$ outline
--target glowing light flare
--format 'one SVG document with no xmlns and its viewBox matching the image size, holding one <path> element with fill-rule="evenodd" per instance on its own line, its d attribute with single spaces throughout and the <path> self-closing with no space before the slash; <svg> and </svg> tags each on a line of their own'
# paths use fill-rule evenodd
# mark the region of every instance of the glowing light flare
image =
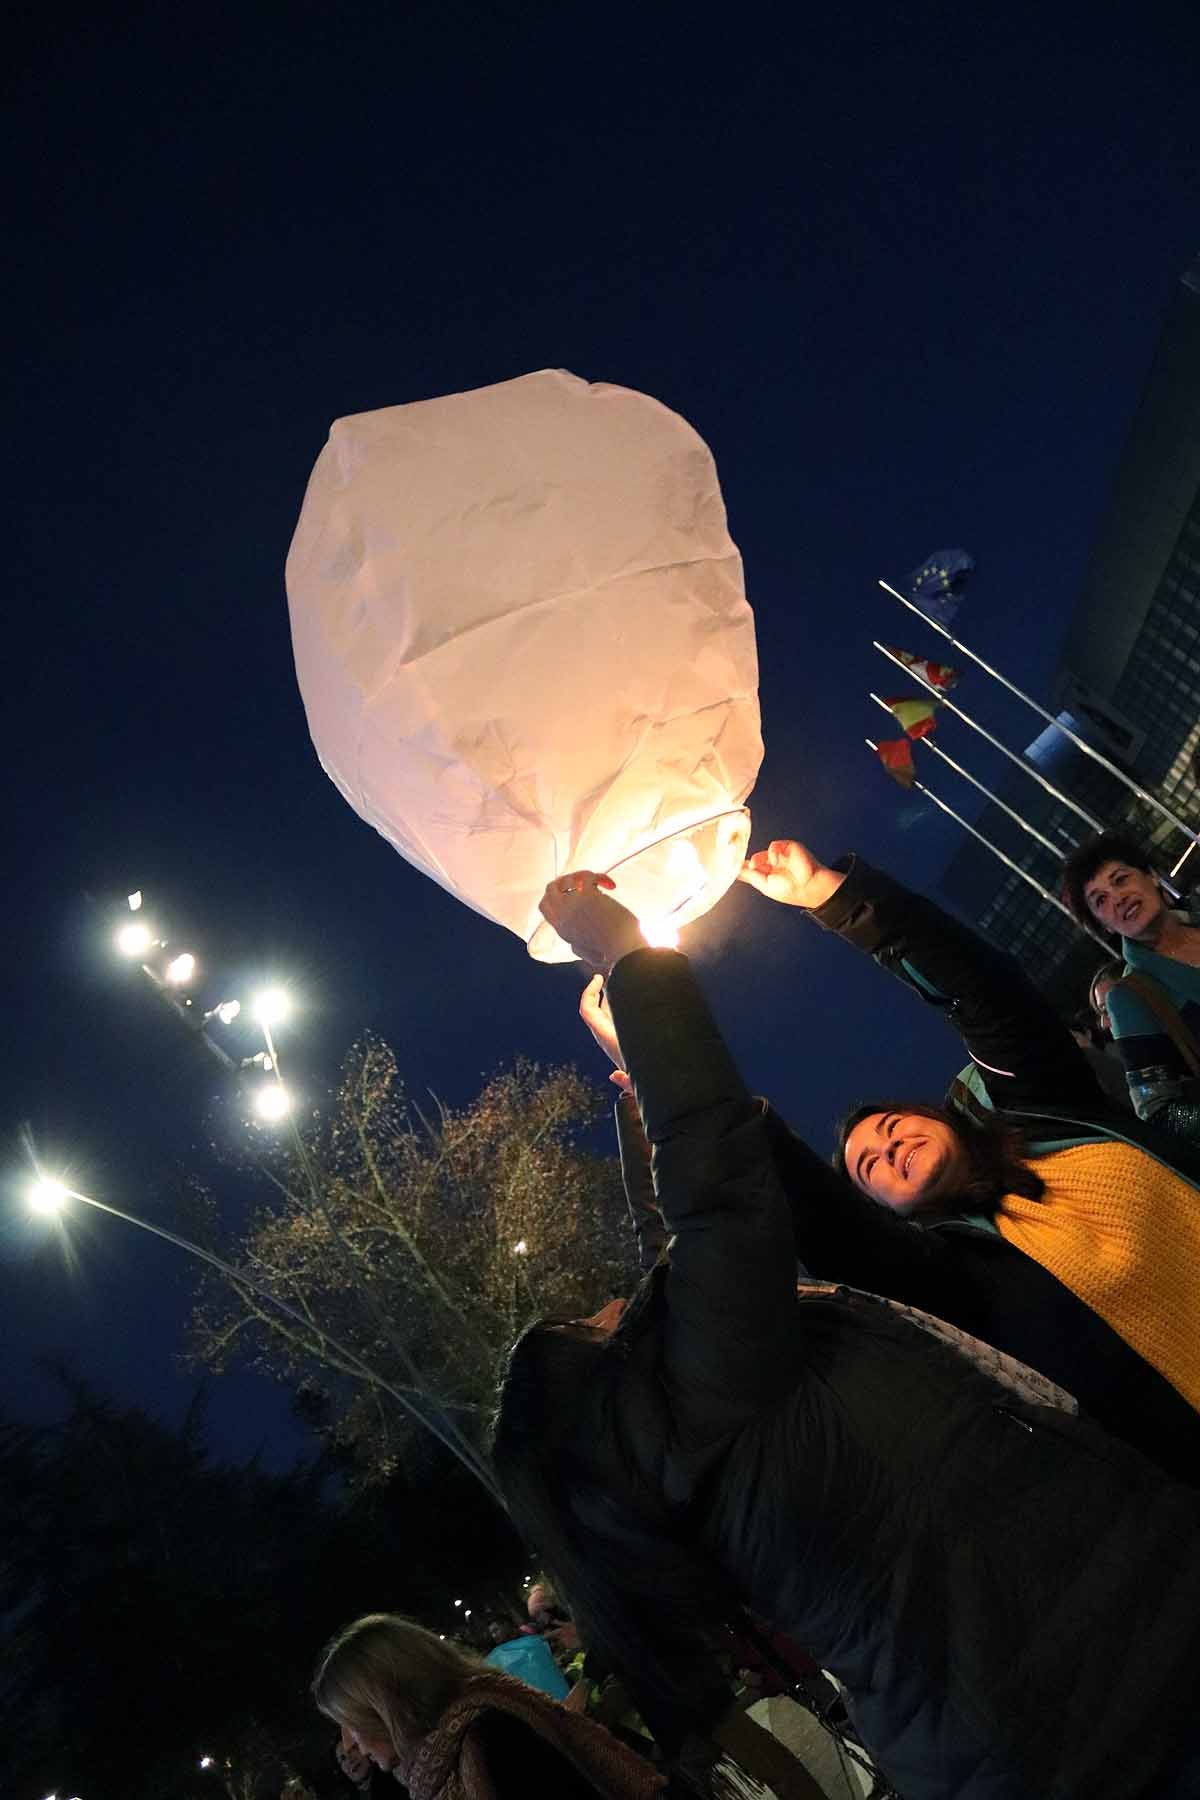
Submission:
<svg viewBox="0 0 1200 1800">
<path fill-rule="evenodd" d="M 526 1256 L 528 1253 L 528 1245 L 526 1239 L 520 1239 L 512 1246 L 512 1254 L 519 1256 Z"/>
<path fill-rule="evenodd" d="M 185 985 L 192 980 L 196 972 L 196 958 L 191 953 L 185 952 L 175 957 L 166 966 L 165 975 L 168 982 L 177 986 Z"/>
<path fill-rule="evenodd" d="M 234 1022 L 238 1017 L 241 1011 L 241 1003 L 235 999 L 221 1003 L 214 1010 L 214 1015 L 219 1019 L 221 1023 L 227 1026 Z"/>
<path fill-rule="evenodd" d="M 209 1755 L 200 1757 L 198 1765 L 200 1769 L 205 1770 L 211 1767 L 214 1761 L 213 1757 Z"/>
<path fill-rule="evenodd" d="M 51 1178 L 39 1177 L 31 1183 L 27 1192 L 27 1200 L 31 1210 L 43 1216 L 55 1216 L 61 1212 L 70 1193 L 65 1184 Z"/>
<path fill-rule="evenodd" d="M 669 919 L 639 920 L 643 937 L 649 947 L 674 949 L 679 947 L 680 935 L 678 927 Z"/>
<path fill-rule="evenodd" d="M 127 904 L 131 912 L 136 912 L 141 909 L 143 902 L 143 896 L 141 891 L 137 890 L 127 896 Z"/>
<path fill-rule="evenodd" d="M 262 991 L 256 995 L 252 1004 L 253 1017 L 261 1026 L 270 1029 L 286 1021 L 293 1011 L 293 1004 L 290 996 L 281 988 L 272 988 Z"/>
<path fill-rule="evenodd" d="M 145 954 L 155 941 L 152 931 L 144 921 L 127 923 L 119 929 L 115 936 L 116 947 L 121 954 L 130 958 L 135 958 Z"/>
<path fill-rule="evenodd" d="M 282 1120 L 290 1112 L 292 1103 L 290 1094 L 280 1081 L 267 1081 L 255 1090 L 252 1103 L 257 1117 L 264 1122 L 273 1123 Z"/>
</svg>

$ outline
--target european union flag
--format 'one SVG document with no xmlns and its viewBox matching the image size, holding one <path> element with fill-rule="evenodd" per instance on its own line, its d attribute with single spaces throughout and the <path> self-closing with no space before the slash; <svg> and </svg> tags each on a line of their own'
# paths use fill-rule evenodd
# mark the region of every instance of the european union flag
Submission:
<svg viewBox="0 0 1200 1800">
<path fill-rule="evenodd" d="M 936 622 L 949 629 L 957 612 L 960 598 L 976 565 L 974 557 L 962 548 L 936 550 L 908 577 L 908 597 Z"/>
</svg>

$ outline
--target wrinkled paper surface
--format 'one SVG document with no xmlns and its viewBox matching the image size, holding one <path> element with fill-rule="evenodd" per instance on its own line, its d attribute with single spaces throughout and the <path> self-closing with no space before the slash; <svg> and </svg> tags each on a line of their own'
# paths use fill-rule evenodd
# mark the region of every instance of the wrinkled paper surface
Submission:
<svg viewBox="0 0 1200 1800">
<path fill-rule="evenodd" d="M 753 622 L 710 451 L 685 420 L 644 394 L 547 370 L 479 390 L 339 419 L 313 470 L 285 571 L 297 673 L 319 761 L 351 806 L 407 859 L 468 905 L 520 935 L 541 960 L 567 960 L 571 954 L 536 912 L 546 882 L 573 868 L 616 869 L 617 896 L 644 920 L 674 913 L 678 923 L 707 911 L 734 878 L 746 847 L 748 814 L 734 812 L 751 790 L 762 756 Z M 659 840 L 691 824 L 703 828 L 665 844 Z"/>
</svg>

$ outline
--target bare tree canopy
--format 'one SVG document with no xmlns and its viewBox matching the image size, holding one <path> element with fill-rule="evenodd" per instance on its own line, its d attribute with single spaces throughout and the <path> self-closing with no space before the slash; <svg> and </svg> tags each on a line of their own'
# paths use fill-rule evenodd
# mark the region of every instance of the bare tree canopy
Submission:
<svg viewBox="0 0 1200 1800">
<path fill-rule="evenodd" d="M 579 1140 L 603 1110 L 599 1094 L 570 1067 L 544 1067 L 522 1060 L 492 1077 L 468 1106 L 422 1113 L 405 1095 L 390 1046 L 367 1036 L 348 1054 L 331 1108 L 263 1165 L 270 1194 L 226 1255 L 259 1291 L 212 1276 L 205 1279 L 192 1322 L 192 1353 L 215 1372 L 240 1359 L 294 1386 L 311 1416 L 355 1451 L 365 1476 L 382 1480 L 414 1449 L 414 1430 L 422 1423 L 478 1455 L 501 1355 L 525 1323 L 542 1315 L 579 1316 L 635 1284 L 637 1269 L 615 1158 L 597 1154 Z M 286 1317 L 270 1304 L 269 1293 L 292 1310 Z"/>
</svg>

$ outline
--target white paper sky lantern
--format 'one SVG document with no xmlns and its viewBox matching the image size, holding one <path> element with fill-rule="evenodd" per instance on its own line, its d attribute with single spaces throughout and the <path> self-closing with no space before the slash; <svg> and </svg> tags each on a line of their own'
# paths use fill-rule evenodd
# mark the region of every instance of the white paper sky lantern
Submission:
<svg viewBox="0 0 1200 1800">
<path fill-rule="evenodd" d="M 337 420 L 312 474 L 286 566 L 298 680 L 319 759 L 343 795 L 405 858 L 473 908 L 519 934 L 539 960 L 568 960 L 571 953 L 536 911 L 547 881 L 576 867 L 612 871 L 618 897 L 650 926 L 684 923 L 710 909 L 737 874 L 750 832 L 744 803 L 761 761 L 754 627 L 710 452 L 687 422 L 645 394 L 548 370 L 482 389 Z"/>
</svg>

